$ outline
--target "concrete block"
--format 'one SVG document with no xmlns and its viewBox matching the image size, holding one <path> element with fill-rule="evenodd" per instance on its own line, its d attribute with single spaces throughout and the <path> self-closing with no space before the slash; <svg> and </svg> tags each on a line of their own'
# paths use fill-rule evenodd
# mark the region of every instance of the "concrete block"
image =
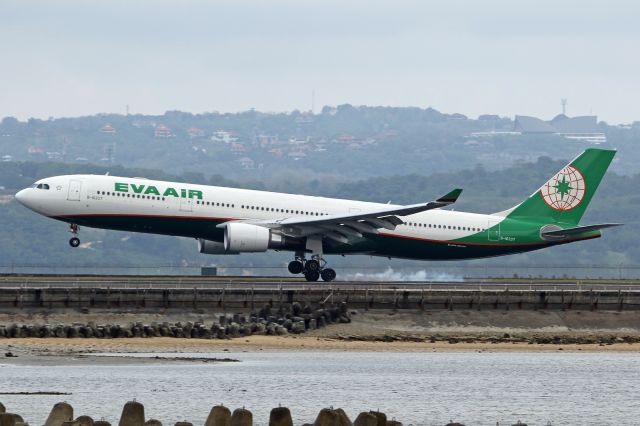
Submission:
<svg viewBox="0 0 640 426">
<path fill-rule="evenodd" d="M 94 422 L 92 418 L 88 416 L 80 416 L 73 421 L 73 426 L 94 426 Z"/>
<path fill-rule="evenodd" d="M 212 408 L 206 421 L 204 426 L 230 426 L 231 420 L 231 412 L 226 406 L 219 405 Z"/>
<path fill-rule="evenodd" d="M 44 426 L 62 426 L 62 423 L 68 421 L 73 421 L 73 409 L 71 405 L 65 402 L 61 402 L 54 405 L 46 421 Z"/>
<path fill-rule="evenodd" d="M 144 426 L 162 426 L 162 424 L 159 420 L 153 419 L 149 419 L 151 420 L 147 420 L 144 424 Z"/>
<path fill-rule="evenodd" d="M 0 426 L 15 426 L 15 419 L 12 414 L 8 413 L 1 413 L 0 416 Z"/>
<path fill-rule="evenodd" d="M 334 410 L 327 408 L 323 408 L 319 413 L 313 425 L 314 426 L 340 426 L 338 414 Z"/>
<path fill-rule="evenodd" d="M 387 420 L 386 414 L 379 412 L 370 411 L 370 413 L 377 417 L 377 426 L 386 426 Z"/>
<path fill-rule="evenodd" d="M 361 412 L 356 419 L 354 423 L 354 426 L 376 426 L 378 425 L 378 421 L 376 416 L 368 412 Z"/>
<path fill-rule="evenodd" d="M 290 410 L 286 407 L 278 407 L 271 410 L 270 415 L 269 422 L 269 426 L 293 426 L 292 416 Z"/>
<path fill-rule="evenodd" d="M 338 422 L 339 426 L 353 426 L 353 423 L 352 423 L 344 410 L 340 408 L 338 408 L 333 411 L 338 415 Z"/>
<path fill-rule="evenodd" d="M 119 423 L 119 426 L 144 426 L 145 421 L 144 418 L 144 405 L 136 401 L 129 401 L 124 405 L 123 409 Z"/>
<path fill-rule="evenodd" d="M 235 409 L 231 417 L 230 426 L 252 426 L 253 424 L 252 413 L 248 410 L 243 408 L 239 409 Z"/>
</svg>

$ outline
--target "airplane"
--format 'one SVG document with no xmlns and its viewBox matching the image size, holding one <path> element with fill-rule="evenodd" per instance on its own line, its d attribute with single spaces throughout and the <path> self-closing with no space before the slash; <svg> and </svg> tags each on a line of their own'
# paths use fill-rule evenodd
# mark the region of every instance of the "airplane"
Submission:
<svg viewBox="0 0 640 426">
<path fill-rule="evenodd" d="M 102 175 L 70 175 L 45 178 L 18 192 L 15 197 L 21 204 L 42 215 L 68 223 L 73 236 L 69 241 L 71 247 L 79 247 L 78 226 L 196 238 L 200 254 L 225 255 L 273 250 L 294 252 L 294 258 L 287 266 L 291 274 L 303 274 L 307 281 L 333 281 L 336 277 L 335 270 L 327 266 L 325 255 L 341 255 L 362 254 L 382 257 L 427 260 L 456 260 L 491 257 L 524 252 L 600 237 L 602 229 L 620 225 L 609 223 L 580 226 L 579 222 L 617 151 L 591 148 L 586 150 L 521 203 L 507 210 L 491 214 L 479 214 L 442 209 L 456 202 L 463 190 L 455 189 L 433 201 L 409 205 L 396 205 L 261 191 Z"/>
</svg>

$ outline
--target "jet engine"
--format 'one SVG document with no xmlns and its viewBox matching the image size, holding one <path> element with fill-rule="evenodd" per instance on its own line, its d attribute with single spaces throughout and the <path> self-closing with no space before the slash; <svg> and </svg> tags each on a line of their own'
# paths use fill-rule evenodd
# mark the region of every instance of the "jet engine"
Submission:
<svg viewBox="0 0 640 426">
<path fill-rule="evenodd" d="M 237 252 L 231 252 L 226 250 L 222 242 L 208 240 L 199 238 L 198 241 L 198 247 L 199 253 L 206 254 L 217 255 L 221 255 L 240 254 Z"/>
<path fill-rule="evenodd" d="M 269 228 L 245 223 L 230 223 L 225 226 L 224 241 L 224 249 L 228 252 L 263 252 L 269 249 L 288 249 L 298 247 L 300 242 L 295 239 L 285 238 L 283 235 L 272 232 Z"/>
</svg>

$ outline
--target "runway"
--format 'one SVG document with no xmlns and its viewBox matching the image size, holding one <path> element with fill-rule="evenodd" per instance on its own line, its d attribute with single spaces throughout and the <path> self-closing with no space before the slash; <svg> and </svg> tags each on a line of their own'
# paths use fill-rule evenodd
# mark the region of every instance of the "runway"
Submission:
<svg viewBox="0 0 640 426">
<path fill-rule="evenodd" d="M 298 277 L 260 277 L 226 276 L 207 277 L 197 276 L 116 276 L 94 275 L 0 275 L 0 289 L 34 289 L 38 288 L 75 289 L 124 289 L 133 290 L 164 289 L 237 290 L 282 291 L 335 290 L 343 291 L 354 290 L 367 290 L 438 291 L 486 291 L 490 292 L 511 290 L 536 292 L 545 291 L 610 291 L 640 292 L 640 280 L 588 280 L 566 279 L 470 279 L 463 281 L 360 281 L 308 282 Z"/>
</svg>

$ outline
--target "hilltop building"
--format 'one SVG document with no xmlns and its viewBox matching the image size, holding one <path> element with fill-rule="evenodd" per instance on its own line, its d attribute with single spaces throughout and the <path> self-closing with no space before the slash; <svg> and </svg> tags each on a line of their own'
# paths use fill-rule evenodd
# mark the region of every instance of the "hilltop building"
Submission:
<svg viewBox="0 0 640 426">
<path fill-rule="evenodd" d="M 533 117 L 516 115 L 514 123 L 514 131 L 524 134 L 555 134 L 560 135 L 568 139 L 581 140 L 597 144 L 606 142 L 606 138 L 605 134 L 599 131 L 597 124 L 597 116 L 587 116 L 569 117 L 563 114 L 559 114 L 550 121 L 546 121 Z"/>
<path fill-rule="evenodd" d="M 214 132 L 212 136 L 211 135 L 211 140 L 214 142 L 222 142 L 227 144 L 235 142 L 238 140 L 238 136 L 236 133 L 219 130 L 219 131 Z"/>
<path fill-rule="evenodd" d="M 195 127 L 191 127 L 187 129 L 187 133 L 190 138 L 194 138 L 203 137 L 205 136 L 205 131 L 199 128 Z"/>
<path fill-rule="evenodd" d="M 105 134 L 115 135 L 117 133 L 116 130 L 111 124 L 107 123 L 99 129 L 99 132 Z"/>
<path fill-rule="evenodd" d="M 155 132 L 154 134 L 156 138 L 169 138 L 173 137 L 173 135 L 170 128 L 163 124 L 158 124 L 155 128 Z"/>
</svg>

